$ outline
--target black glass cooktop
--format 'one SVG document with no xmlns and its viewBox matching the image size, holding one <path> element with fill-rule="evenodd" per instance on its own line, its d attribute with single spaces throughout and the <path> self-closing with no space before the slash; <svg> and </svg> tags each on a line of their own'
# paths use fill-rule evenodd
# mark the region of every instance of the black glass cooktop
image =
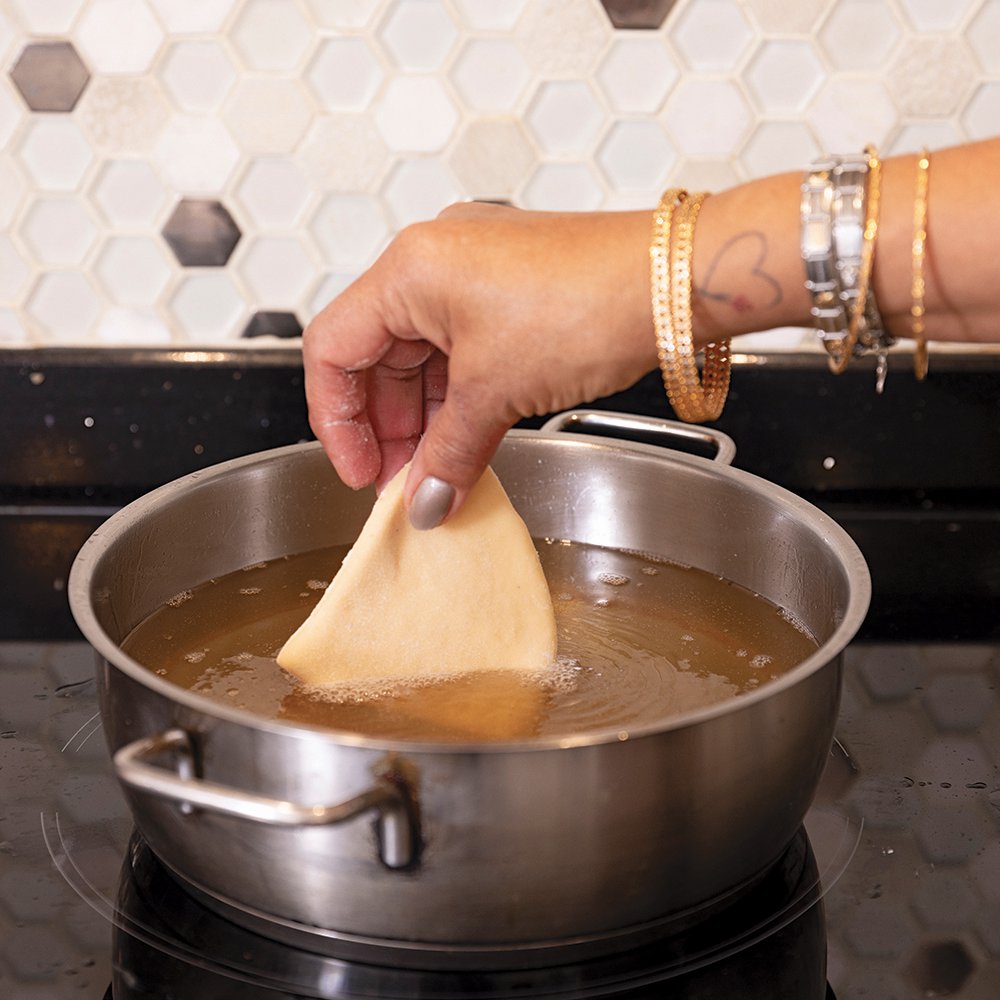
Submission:
<svg viewBox="0 0 1000 1000">
<path fill-rule="evenodd" d="M 137 839 L 108 763 L 97 714 L 92 652 L 83 643 L 0 642 L 0 995 L 11 1000 L 103 998 L 115 978 L 120 997 L 233 997 L 618 996 L 712 997 L 712 975 L 728 990 L 718 996 L 811 996 L 783 991 L 784 976 L 813 977 L 812 991 L 843 998 L 932 996 L 987 997 L 1000 975 L 1000 704 L 995 691 L 1000 674 L 1000 644 L 855 644 L 847 650 L 845 688 L 836 746 L 807 826 L 781 863 L 733 912 L 687 936 L 647 941 L 624 953 L 518 975 L 515 969 L 476 978 L 344 963 L 329 955 L 297 955 L 217 918 L 194 901 Z"/>
</svg>

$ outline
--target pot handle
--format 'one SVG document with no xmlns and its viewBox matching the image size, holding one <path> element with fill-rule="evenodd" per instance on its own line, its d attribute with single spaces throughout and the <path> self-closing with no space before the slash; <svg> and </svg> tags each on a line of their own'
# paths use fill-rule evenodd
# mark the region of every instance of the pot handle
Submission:
<svg viewBox="0 0 1000 1000">
<path fill-rule="evenodd" d="M 736 450 L 735 442 L 726 434 L 714 429 L 665 419 L 629 413 L 588 409 L 565 411 L 549 419 L 541 427 L 542 432 L 577 431 L 610 434 L 625 441 L 637 438 L 668 448 L 672 447 L 671 441 L 688 445 L 677 450 L 690 451 L 691 445 L 714 450 L 711 460 L 727 466 L 732 463 Z"/>
<path fill-rule="evenodd" d="M 417 862 L 420 842 L 414 806 L 407 785 L 398 774 L 388 772 L 377 777 L 371 787 L 346 801 L 333 805 L 306 806 L 288 801 L 266 797 L 196 777 L 194 749 L 190 734 L 181 728 L 173 728 L 152 736 L 138 739 L 118 749 L 113 756 L 113 764 L 119 779 L 129 788 L 171 800 L 186 814 L 201 810 L 275 826 L 291 827 L 334 825 L 375 810 L 380 859 L 387 867 L 395 869 L 412 867 Z M 150 761 L 171 752 L 176 762 L 176 772 Z"/>
</svg>

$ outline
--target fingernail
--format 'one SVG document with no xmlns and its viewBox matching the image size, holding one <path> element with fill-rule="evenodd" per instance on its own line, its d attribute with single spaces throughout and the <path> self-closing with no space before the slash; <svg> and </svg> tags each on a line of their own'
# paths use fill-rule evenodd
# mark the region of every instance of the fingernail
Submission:
<svg viewBox="0 0 1000 1000">
<path fill-rule="evenodd" d="M 427 476 L 421 483 L 414 494 L 409 509 L 409 515 L 412 526 L 419 530 L 429 530 L 439 525 L 447 515 L 455 498 L 455 490 L 453 486 L 434 476 Z"/>
</svg>

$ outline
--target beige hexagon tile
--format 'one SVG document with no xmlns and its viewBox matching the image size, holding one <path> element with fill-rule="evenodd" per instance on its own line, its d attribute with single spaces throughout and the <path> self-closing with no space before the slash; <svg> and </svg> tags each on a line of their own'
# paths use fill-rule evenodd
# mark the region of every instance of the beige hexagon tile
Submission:
<svg viewBox="0 0 1000 1000">
<path fill-rule="evenodd" d="M 589 76 L 598 63 L 611 39 L 613 33 L 609 22 L 597 5 L 589 0 L 532 0 L 526 7 L 516 26 L 516 36 L 534 73 L 542 77 Z"/>
<path fill-rule="evenodd" d="M 377 187 L 390 162 L 390 154 L 387 146 L 369 114 L 338 114 L 315 117 L 311 127 L 296 151 L 295 156 L 314 186 L 321 190 L 364 191 Z"/>
<path fill-rule="evenodd" d="M 145 155 L 150 152 L 170 117 L 169 104 L 155 78 L 139 76 L 99 76 L 91 81 L 85 90 L 73 115 L 96 149 L 111 156 L 132 155 Z"/>
<path fill-rule="evenodd" d="M 511 201 L 536 162 L 537 153 L 522 125 L 514 120 L 473 120 L 466 125 L 453 143 L 449 157 L 450 166 L 468 194 L 476 199 Z"/>
<path fill-rule="evenodd" d="M 313 118 L 315 107 L 306 89 L 298 80 L 269 76 L 245 76 L 237 83 L 222 113 L 222 118 L 238 144 L 244 151 L 254 153 L 287 153 L 292 151 L 308 130 Z"/>
<path fill-rule="evenodd" d="M 910 39 L 898 53 L 889 67 L 887 75 L 888 88 L 901 115 L 926 117 L 937 116 L 943 118 L 957 113 L 966 102 L 975 82 L 971 53 L 961 39 L 932 37 Z"/>
</svg>

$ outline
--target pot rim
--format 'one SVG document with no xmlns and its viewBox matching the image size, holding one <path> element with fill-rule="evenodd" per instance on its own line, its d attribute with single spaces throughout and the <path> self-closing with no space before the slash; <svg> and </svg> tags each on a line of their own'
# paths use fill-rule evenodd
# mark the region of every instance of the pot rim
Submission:
<svg viewBox="0 0 1000 1000">
<path fill-rule="evenodd" d="M 506 439 L 558 440 L 563 447 L 633 453 L 655 457 L 659 462 L 681 463 L 749 486 L 792 515 L 810 522 L 839 561 L 851 583 L 843 615 L 828 639 L 803 661 L 773 681 L 710 705 L 628 730 L 618 727 L 524 740 L 500 742 L 438 742 L 370 737 L 351 731 L 277 719 L 227 705 L 166 680 L 123 652 L 99 624 L 91 598 L 91 578 L 113 537 L 122 528 L 173 499 L 175 495 L 246 466 L 269 462 L 285 454 L 322 448 L 318 441 L 301 442 L 234 458 L 191 473 L 160 486 L 129 503 L 103 522 L 82 545 L 69 572 L 67 594 L 72 614 L 87 641 L 109 665 L 180 706 L 217 720 L 311 741 L 319 738 L 364 750 L 438 754 L 515 753 L 584 748 L 646 737 L 701 724 L 720 716 L 747 709 L 794 686 L 835 659 L 855 636 L 867 612 L 871 593 L 870 573 L 861 551 L 845 530 L 830 516 L 797 495 L 758 476 L 712 460 L 647 444 L 597 436 L 516 429 L 507 432 Z"/>
</svg>

